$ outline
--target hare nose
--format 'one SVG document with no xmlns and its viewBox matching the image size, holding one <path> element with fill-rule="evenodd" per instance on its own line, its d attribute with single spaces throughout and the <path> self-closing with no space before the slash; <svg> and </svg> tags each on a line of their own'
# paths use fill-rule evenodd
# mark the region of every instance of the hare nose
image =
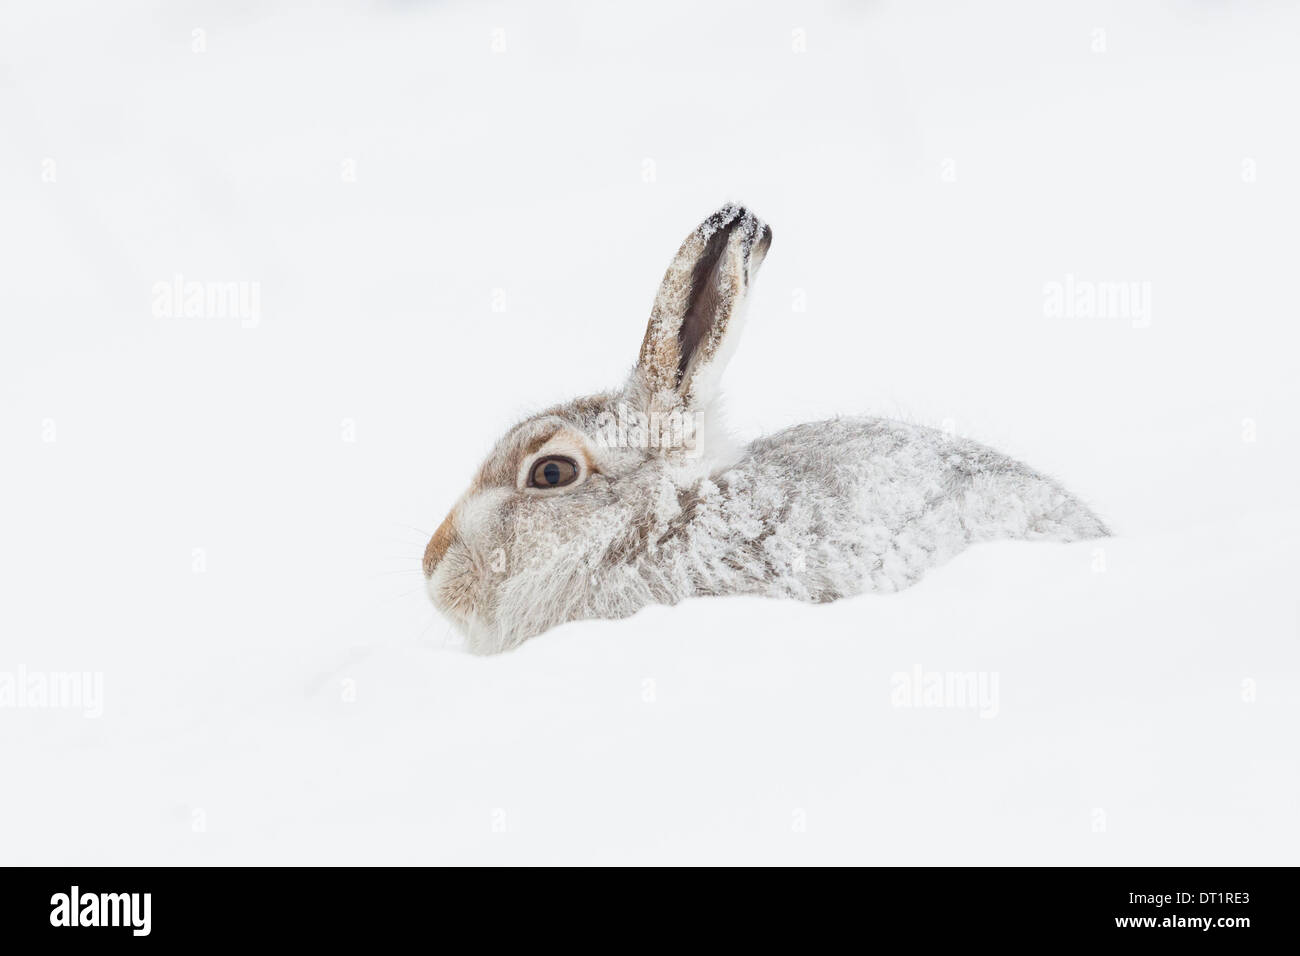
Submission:
<svg viewBox="0 0 1300 956">
<path fill-rule="evenodd" d="M 434 533 L 426 548 L 423 559 L 423 569 L 426 577 L 431 577 L 435 569 L 456 537 L 456 533 L 451 515 L 449 514 Z"/>
</svg>

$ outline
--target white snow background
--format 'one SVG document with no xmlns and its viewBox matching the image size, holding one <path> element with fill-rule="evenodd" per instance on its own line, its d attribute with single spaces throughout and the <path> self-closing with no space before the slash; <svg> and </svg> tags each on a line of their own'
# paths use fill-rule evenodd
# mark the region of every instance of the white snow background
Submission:
<svg viewBox="0 0 1300 956">
<path fill-rule="evenodd" d="M 0 862 L 24 864 L 267 863 L 1297 863 L 1298 799 L 1297 404 L 1300 12 L 1289 3 L 583 3 L 23 3 L 0 11 L 0 510 L 0 671 L 102 673 L 104 710 L 0 708 Z M 711 599 L 558 629 L 495 659 L 467 656 L 424 596 L 418 562 L 426 541 L 499 433 L 529 410 L 619 383 L 634 359 L 658 280 L 685 233 L 727 199 L 748 203 L 775 231 L 725 387 L 734 430 L 745 436 L 839 413 L 894 415 L 956 429 L 1057 476 L 1112 524 L 1117 536 L 1101 544 L 976 546 L 907 592 L 816 607 L 756 599 Z M 153 287 L 179 274 L 189 281 L 259 283 L 260 320 L 155 317 Z M 1047 315 L 1045 286 L 1066 280 L 1150 283 L 1151 319 Z M 997 675 L 997 710 L 897 707 L 895 674 L 922 671 Z"/>
</svg>

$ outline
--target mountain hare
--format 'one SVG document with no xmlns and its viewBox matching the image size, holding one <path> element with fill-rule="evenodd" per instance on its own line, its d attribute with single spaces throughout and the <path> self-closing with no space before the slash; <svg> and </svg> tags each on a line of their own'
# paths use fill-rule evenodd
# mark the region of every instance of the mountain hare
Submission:
<svg viewBox="0 0 1300 956">
<path fill-rule="evenodd" d="M 433 603 L 465 633 L 470 650 L 484 654 L 509 649 L 557 624 L 575 619 L 624 617 L 651 603 L 673 604 L 691 596 L 745 594 L 825 602 L 867 591 L 897 591 L 976 541 L 1011 538 L 1069 541 L 1106 536 L 1107 530 L 1089 509 L 1054 481 L 987 447 L 924 427 L 877 418 L 844 418 L 794 426 L 740 448 L 730 446 L 712 411 L 720 375 L 739 334 L 747 292 L 771 244 L 771 229 L 744 208 L 727 204 L 687 236 L 662 281 L 634 370 L 621 390 L 574 400 L 528 418 L 505 433 L 427 546 L 422 564 Z"/>
</svg>

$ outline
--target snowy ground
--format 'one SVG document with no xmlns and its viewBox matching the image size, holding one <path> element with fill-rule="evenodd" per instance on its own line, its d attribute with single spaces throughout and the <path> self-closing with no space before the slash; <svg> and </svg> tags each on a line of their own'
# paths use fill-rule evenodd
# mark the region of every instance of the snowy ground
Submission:
<svg viewBox="0 0 1300 956">
<path fill-rule="evenodd" d="M 0 12 L 0 427 L 4 452 L 0 526 L 0 675 L 88 672 L 102 678 L 102 717 L 77 708 L 0 707 L 0 863 L 492 862 L 1297 863 L 1300 669 L 1297 235 L 1296 10 L 1211 4 L 826 4 L 660 4 L 634 15 L 590 4 L 387 4 L 265 10 L 255 4 L 25 4 Z M 748 202 L 776 233 L 727 382 L 733 425 L 742 436 L 836 413 L 885 413 L 955 428 L 1059 476 L 1118 531 L 1103 547 L 1007 543 L 973 548 L 907 593 L 816 606 L 722 598 L 563 627 L 497 659 L 466 656 L 423 596 L 417 565 L 424 543 L 500 430 L 531 408 L 619 382 L 634 357 L 657 281 L 685 231 L 727 198 Z M 155 285 L 185 281 L 257 283 L 256 319 L 158 317 Z M 1141 282 L 1152 298 L 1143 315 L 1052 315 L 1047 288 L 1067 282 Z M 915 671 L 982 679 L 987 698 L 973 707 L 899 706 Z"/>
</svg>

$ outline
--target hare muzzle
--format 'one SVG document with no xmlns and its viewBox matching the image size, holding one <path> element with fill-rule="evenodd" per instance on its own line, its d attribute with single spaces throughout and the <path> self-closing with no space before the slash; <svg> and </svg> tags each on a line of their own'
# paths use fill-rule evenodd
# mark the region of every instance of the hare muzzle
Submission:
<svg viewBox="0 0 1300 956">
<path fill-rule="evenodd" d="M 438 564 L 444 556 L 457 536 L 452 515 L 448 514 L 431 538 L 424 553 L 422 565 L 426 578 L 431 578 Z"/>
</svg>

